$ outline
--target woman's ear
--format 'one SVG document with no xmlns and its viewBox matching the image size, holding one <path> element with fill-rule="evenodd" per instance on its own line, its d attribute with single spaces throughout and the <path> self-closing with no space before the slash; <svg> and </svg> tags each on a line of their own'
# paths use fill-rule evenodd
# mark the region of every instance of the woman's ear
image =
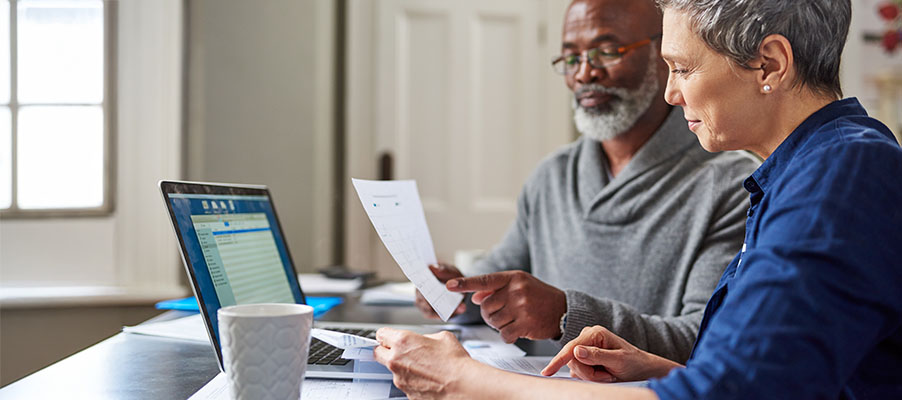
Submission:
<svg viewBox="0 0 902 400">
<path fill-rule="evenodd" d="M 792 48 L 790 43 L 783 35 L 773 34 L 764 38 L 761 43 L 759 49 L 759 57 L 752 61 L 750 66 L 762 70 L 758 75 L 758 82 L 761 92 L 766 94 L 771 93 L 781 88 L 790 87 L 792 84 L 792 73 L 794 62 Z"/>
</svg>

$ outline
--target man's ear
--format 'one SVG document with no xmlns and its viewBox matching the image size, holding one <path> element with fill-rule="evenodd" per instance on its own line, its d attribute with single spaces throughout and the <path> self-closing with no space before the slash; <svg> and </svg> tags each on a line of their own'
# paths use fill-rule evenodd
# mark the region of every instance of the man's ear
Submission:
<svg viewBox="0 0 902 400">
<path fill-rule="evenodd" d="M 758 74 L 758 83 L 762 93 L 770 93 L 782 88 L 787 88 L 792 86 L 794 62 L 792 47 L 789 41 L 783 35 L 773 34 L 764 38 L 759 47 L 759 57 L 750 62 L 750 67 L 762 70 Z"/>
</svg>

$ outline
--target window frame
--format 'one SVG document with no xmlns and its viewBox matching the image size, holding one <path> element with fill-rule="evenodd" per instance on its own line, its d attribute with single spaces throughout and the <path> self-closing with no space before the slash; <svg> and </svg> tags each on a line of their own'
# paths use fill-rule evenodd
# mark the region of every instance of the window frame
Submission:
<svg viewBox="0 0 902 400">
<path fill-rule="evenodd" d="M 56 218 L 83 217 L 99 217 L 112 215 L 115 209 L 115 201 L 116 129 L 116 103 L 117 71 L 116 67 L 117 25 L 117 5 L 115 0 L 103 0 L 104 30 L 103 88 L 104 97 L 101 103 L 104 127 L 103 138 L 104 142 L 103 171 L 103 202 L 99 207 L 20 209 L 17 204 L 18 180 L 17 172 L 18 113 L 20 106 L 18 99 L 18 45 L 17 41 L 18 15 L 18 0 L 9 0 L 9 7 L 10 95 L 9 103 L 11 130 L 11 203 L 9 208 L 0 209 L 0 219 Z M 80 104 L 71 103 L 67 104 L 45 104 L 51 106 L 59 105 L 76 106 Z"/>
</svg>

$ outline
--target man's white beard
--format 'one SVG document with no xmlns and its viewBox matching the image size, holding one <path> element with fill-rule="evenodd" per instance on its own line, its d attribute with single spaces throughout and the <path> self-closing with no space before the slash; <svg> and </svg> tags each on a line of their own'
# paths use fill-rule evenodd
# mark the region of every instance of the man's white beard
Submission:
<svg viewBox="0 0 902 400">
<path fill-rule="evenodd" d="M 633 90 L 622 88 L 610 88 L 597 84 L 592 84 L 584 86 L 574 95 L 572 105 L 574 112 L 574 119 L 577 130 L 586 137 L 598 141 L 603 141 L 615 138 L 634 126 L 638 119 L 647 111 L 659 89 L 659 84 L 657 76 L 658 59 L 655 51 L 650 49 L 650 58 L 647 70 L 642 82 L 638 88 Z M 587 109 L 579 105 L 578 98 L 579 94 L 588 91 L 597 91 L 614 96 L 605 106 L 605 110 Z"/>
</svg>

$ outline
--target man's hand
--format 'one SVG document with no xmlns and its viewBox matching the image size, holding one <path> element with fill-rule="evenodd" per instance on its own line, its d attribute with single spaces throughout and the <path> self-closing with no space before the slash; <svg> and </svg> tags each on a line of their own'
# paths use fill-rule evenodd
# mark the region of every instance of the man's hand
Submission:
<svg viewBox="0 0 902 400">
<path fill-rule="evenodd" d="M 570 368 L 572 376 L 584 380 L 599 382 L 635 381 L 665 376 L 671 369 L 682 366 L 674 362 L 646 352 L 639 349 L 602 326 L 585 327 L 579 336 L 564 346 L 542 371 L 542 375 L 549 376 L 555 374 L 565 363 Z"/>
<path fill-rule="evenodd" d="M 522 271 L 506 271 L 466 278 L 456 278 L 448 281 L 445 287 L 454 292 L 474 292 L 472 302 L 481 306 L 481 314 L 486 323 L 499 330 L 504 341 L 510 343 L 521 337 L 535 340 L 556 338 L 561 335 L 559 326 L 561 318 L 566 311 L 566 293 L 541 281 L 530 274 Z"/>
<path fill-rule="evenodd" d="M 374 347 L 374 359 L 385 366 L 393 373 L 393 383 L 412 399 L 425 398 L 434 398 L 451 395 L 457 389 L 454 385 L 467 383 L 461 381 L 462 373 L 470 368 L 466 364 L 475 362 L 452 334 L 446 331 L 434 334 L 421 335 L 408 331 L 389 328 L 380 328 L 375 335 L 381 346 Z"/>
<path fill-rule="evenodd" d="M 430 265 L 429 267 L 432 272 L 440 282 L 444 283 L 453 278 L 463 277 L 463 274 L 453 265 L 442 263 L 438 263 L 438 265 Z M 427 318 L 436 319 L 441 319 L 418 289 L 416 290 L 415 299 L 415 303 L 417 307 Z M 452 314 L 452 317 L 463 313 L 466 309 L 465 299 L 457 307 Z"/>
</svg>

